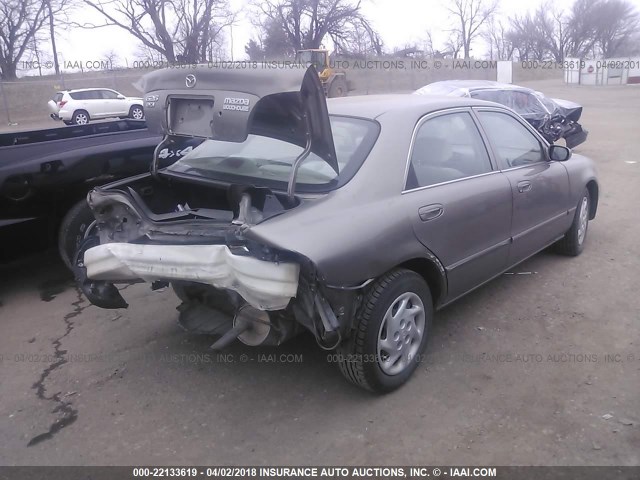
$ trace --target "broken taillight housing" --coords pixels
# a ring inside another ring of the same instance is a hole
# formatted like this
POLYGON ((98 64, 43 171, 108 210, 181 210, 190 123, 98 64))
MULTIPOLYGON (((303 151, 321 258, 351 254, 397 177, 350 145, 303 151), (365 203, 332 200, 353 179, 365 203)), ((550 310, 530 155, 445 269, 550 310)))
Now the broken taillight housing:
POLYGON ((68 101, 60 101, 58 104, 61 109, 67 102, 68 101))

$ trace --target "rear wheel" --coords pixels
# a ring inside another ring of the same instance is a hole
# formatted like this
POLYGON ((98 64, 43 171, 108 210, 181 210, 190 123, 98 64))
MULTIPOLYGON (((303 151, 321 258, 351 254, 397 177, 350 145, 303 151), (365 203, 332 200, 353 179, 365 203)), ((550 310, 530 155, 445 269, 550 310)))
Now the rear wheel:
POLYGON ((340 345, 337 352, 338 364, 343 375, 351 382, 363 388, 376 392, 389 392, 403 385, 417 368, 426 345, 433 315, 432 300, 428 286, 421 276, 411 270, 400 269, 392 271, 378 279, 370 289, 363 301, 363 305, 356 319, 356 329, 352 336, 340 345))
POLYGON ((588 189, 585 188, 578 204, 572 224, 561 240, 557 242, 556 247, 557 251, 562 254, 572 256, 577 256, 583 251, 587 233, 589 220, 590 202, 590 195, 588 189))
POLYGON ((144 118, 144 114, 143 107, 139 105, 132 105, 130 109, 129 114, 129 118, 137 120, 141 120, 144 118))
POLYGON ((77 249, 84 240, 97 234, 96 220, 86 200, 84 199, 72 207, 66 214, 61 223, 58 235, 58 247, 61 259, 69 269, 73 270, 73 262, 77 249))
POLYGON ((346 81, 343 76, 338 76, 333 79, 329 88, 328 97, 333 98, 346 96, 348 90, 346 81))
POLYGON ((72 123, 76 125, 84 125, 88 123, 90 118, 88 112, 87 112, 83 110, 79 110, 75 112, 74 113, 72 119, 72 123))

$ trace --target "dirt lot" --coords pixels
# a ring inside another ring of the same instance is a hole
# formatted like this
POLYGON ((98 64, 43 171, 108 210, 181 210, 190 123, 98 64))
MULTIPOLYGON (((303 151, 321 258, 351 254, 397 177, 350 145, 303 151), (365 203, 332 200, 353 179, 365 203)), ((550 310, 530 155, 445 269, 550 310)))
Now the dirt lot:
POLYGON ((640 131, 640 87, 567 87, 554 81, 529 84, 553 96, 575 100, 585 106, 583 124, 591 131, 588 142, 576 150, 597 160, 602 188, 598 216, 590 226, 585 254, 577 258, 564 258, 545 251, 513 270, 524 275, 505 275, 438 314, 425 361, 405 388, 387 396, 375 397, 347 384, 310 336, 303 336, 274 351, 235 345, 222 355, 208 353, 211 339, 184 333, 176 324, 178 300, 171 291, 150 292, 146 285, 130 286, 122 293, 132 307, 121 311, 105 311, 89 305, 77 291, 52 252, 21 259, 0 268, 0 464, 347 464, 640 465, 640 298, 637 287, 640 268, 640 188, 640 131))

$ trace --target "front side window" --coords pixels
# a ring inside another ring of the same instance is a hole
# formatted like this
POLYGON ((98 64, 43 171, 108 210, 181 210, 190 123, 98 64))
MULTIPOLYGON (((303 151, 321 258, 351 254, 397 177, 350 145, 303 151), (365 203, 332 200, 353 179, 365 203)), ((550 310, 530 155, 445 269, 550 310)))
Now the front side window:
POLYGON ((406 189, 418 188, 486 173, 492 170, 490 160, 484 143, 470 114, 466 112, 443 114, 426 121, 419 127, 413 146, 407 180, 406 189))
POLYGON ((478 115, 495 153, 501 168, 511 168, 539 162, 546 160, 541 143, 527 128, 514 118, 505 113, 484 111, 479 111, 478 115))
MULTIPOLYGON (((249 182, 272 188, 285 189, 295 160, 303 152, 303 148, 279 139, 254 134, 250 134, 246 140, 240 143, 211 140, 206 140, 167 169, 171 171, 228 182, 249 182)), ((300 191, 327 191, 341 186, 353 176, 368 155, 379 133, 379 125, 374 121, 351 117, 331 116, 330 121, 339 169, 338 173, 323 159, 312 153, 301 163, 296 178, 296 188, 300 191)))

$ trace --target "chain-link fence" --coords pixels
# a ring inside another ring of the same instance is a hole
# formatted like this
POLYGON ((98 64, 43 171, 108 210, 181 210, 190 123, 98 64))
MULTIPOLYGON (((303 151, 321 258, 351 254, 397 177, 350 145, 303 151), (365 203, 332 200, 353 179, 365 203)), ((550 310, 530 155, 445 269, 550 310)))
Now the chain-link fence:
MULTIPOLYGON (((337 70, 345 72, 349 83, 353 89, 349 94, 354 95, 400 92, 409 92, 435 81, 454 79, 496 80, 497 62, 486 60, 416 59, 407 58, 397 59, 340 59, 333 59, 333 65, 337 70)), ((16 81, 0 83, 0 125, 15 124, 19 128, 34 126, 39 128, 46 127, 48 118, 55 125, 49 118, 47 103, 56 92, 69 89, 98 87, 114 89, 125 95, 134 96, 142 95, 133 85, 149 70, 135 69, 114 70, 68 73, 57 76, 35 76, 25 77, 16 81)), ((562 81, 563 73, 561 69, 528 68, 516 62, 513 69, 513 83, 539 79, 556 78, 562 81)), ((283 61, 274 60, 268 64, 273 68, 287 68, 283 61)), ((244 68, 252 68, 253 63, 246 62, 244 68)))

